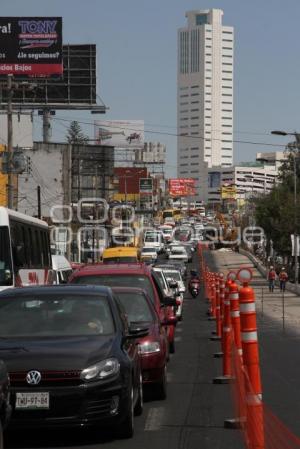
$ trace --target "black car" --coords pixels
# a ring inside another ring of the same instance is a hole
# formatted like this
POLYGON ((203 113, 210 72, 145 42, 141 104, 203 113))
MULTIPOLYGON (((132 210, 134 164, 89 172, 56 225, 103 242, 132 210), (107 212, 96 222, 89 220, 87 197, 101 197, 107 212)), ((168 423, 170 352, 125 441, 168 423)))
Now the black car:
POLYGON ((11 407, 9 401, 9 378, 6 366, 2 360, 0 360, 0 449, 3 449, 3 429, 5 429, 8 423, 11 413, 11 407))
POLYGON ((142 413, 142 388, 140 358, 136 339, 147 335, 147 329, 129 327, 124 312, 110 288, 96 286, 64 285, 48 287, 29 287, 5 290, 0 296, 0 356, 6 363, 10 375, 12 412, 11 427, 32 427, 102 425, 114 425, 119 436, 130 438, 133 434, 133 415, 142 413))

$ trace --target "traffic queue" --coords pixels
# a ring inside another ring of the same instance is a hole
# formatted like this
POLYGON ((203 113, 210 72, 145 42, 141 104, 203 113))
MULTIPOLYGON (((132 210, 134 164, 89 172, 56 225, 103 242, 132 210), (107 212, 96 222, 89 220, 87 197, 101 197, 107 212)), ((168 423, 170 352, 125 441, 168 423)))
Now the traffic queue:
POLYGON ((181 220, 176 227, 160 223, 144 233, 141 248, 124 247, 108 248, 104 251, 101 263, 79 264, 74 268, 61 256, 51 258, 47 228, 44 222, 0 207, 0 242, 2 259, 0 263, 0 340, 0 379, 7 394, 3 396, 0 435, 9 420, 9 429, 24 428, 89 426, 112 427, 117 438, 132 438, 134 431, 134 416, 143 412, 143 389, 153 399, 165 400, 167 396, 167 368, 171 353, 175 353, 176 323, 183 319, 187 277, 192 276, 189 285, 193 298, 199 294, 199 279, 195 270, 187 270, 187 264, 192 262, 197 243, 202 239, 203 220, 181 220), (8 377, 10 382, 10 390, 8 394, 8 377), (39 279, 45 282, 32 282, 39 279))

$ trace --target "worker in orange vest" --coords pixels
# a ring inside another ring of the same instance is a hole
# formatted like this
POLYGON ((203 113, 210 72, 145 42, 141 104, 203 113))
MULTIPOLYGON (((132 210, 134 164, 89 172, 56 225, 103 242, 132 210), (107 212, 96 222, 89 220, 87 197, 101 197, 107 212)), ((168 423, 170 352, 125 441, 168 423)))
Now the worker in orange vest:
POLYGON ((276 275, 276 273, 273 266, 270 266, 269 272, 268 272, 269 290, 271 292, 275 291, 274 290, 276 275))
POLYGON ((284 267, 283 266, 279 275, 280 287, 280 291, 285 291, 285 286, 288 279, 288 275, 287 274, 284 267))

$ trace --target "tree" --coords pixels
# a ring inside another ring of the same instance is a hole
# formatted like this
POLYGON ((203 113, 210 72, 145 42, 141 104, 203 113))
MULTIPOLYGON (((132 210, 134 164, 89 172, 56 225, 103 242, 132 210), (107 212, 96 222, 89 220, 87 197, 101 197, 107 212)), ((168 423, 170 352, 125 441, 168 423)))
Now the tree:
POLYGON ((300 178, 299 157, 298 153, 294 153, 294 151, 290 151, 286 160, 282 165, 279 171, 278 179, 279 183, 274 186, 270 193, 255 199, 255 215, 257 225, 263 227, 268 242, 273 241, 273 247, 276 252, 282 256, 291 256, 291 242, 290 235, 295 232, 300 233, 300 178), (295 180, 297 187, 296 205, 294 194, 295 180))
POLYGON ((87 144, 89 140, 89 137, 83 133, 81 128, 78 122, 76 121, 72 121, 66 135, 67 141, 68 143, 73 144, 87 144))

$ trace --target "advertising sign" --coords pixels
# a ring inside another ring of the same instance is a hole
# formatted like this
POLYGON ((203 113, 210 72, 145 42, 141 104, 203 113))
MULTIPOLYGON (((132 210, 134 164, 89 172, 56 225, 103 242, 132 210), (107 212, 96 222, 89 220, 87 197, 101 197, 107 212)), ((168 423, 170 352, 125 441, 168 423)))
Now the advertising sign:
POLYGON ((60 76, 63 74, 62 51, 62 17, 0 17, 0 76, 6 75, 10 75, 26 77, 39 77, 60 76))
POLYGON ((227 185, 226 187, 225 185, 221 187, 221 198, 224 199, 235 199, 237 194, 237 191, 236 186, 232 185, 227 185))
POLYGON ((179 196, 192 196, 196 194, 195 185, 195 180, 191 178, 175 178, 169 180, 169 194, 174 197, 179 196))
POLYGON ((152 195, 153 193, 153 179, 151 178, 140 178, 139 183, 140 187, 139 188, 140 194, 145 195, 152 195))
POLYGON ((116 148, 124 149, 131 148, 144 148, 144 121, 140 120, 135 120, 127 121, 124 120, 120 121, 95 121, 95 139, 98 144, 113 146, 116 148))

